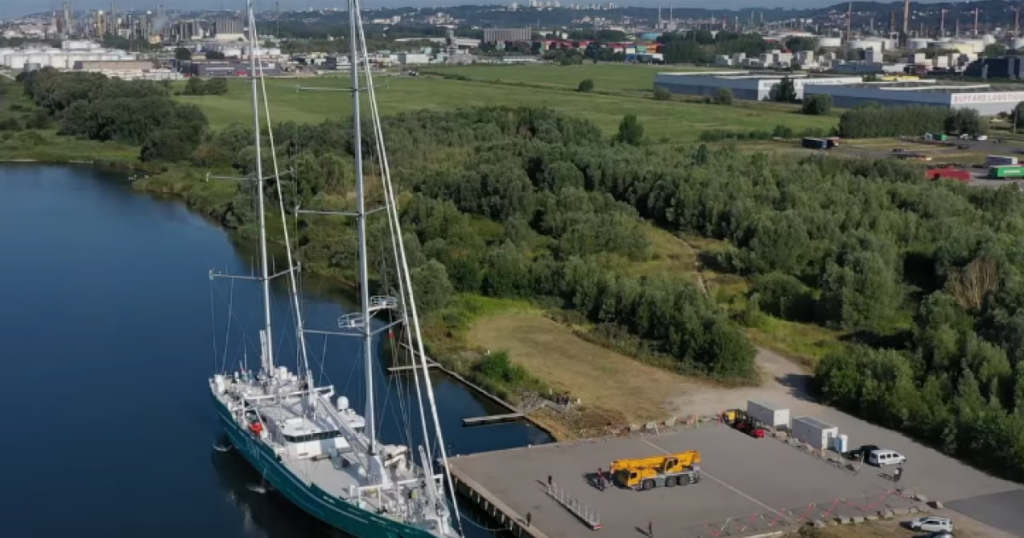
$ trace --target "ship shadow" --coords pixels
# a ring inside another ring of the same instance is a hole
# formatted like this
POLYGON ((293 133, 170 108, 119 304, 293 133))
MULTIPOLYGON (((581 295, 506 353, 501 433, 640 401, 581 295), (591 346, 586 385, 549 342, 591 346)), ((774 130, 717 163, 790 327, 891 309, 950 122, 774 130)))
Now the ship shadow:
POLYGON ((267 486, 265 494, 254 491, 249 488, 263 483, 262 475, 240 454, 235 449, 222 453, 212 450, 211 462, 217 474, 219 488, 238 509, 245 526, 253 525, 259 528, 263 536, 270 538, 293 538, 300 535, 306 538, 356 538, 318 520, 294 505, 274 489, 267 486))

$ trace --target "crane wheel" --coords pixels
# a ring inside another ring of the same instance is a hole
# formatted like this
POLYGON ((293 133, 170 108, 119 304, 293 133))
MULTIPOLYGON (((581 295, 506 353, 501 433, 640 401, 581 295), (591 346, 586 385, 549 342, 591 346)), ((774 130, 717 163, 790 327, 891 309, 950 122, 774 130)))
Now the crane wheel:
POLYGON ((682 475, 678 477, 677 478, 679 485, 687 485, 691 482, 691 478, 687 475, 682 475))
POLYGON ((665 487, 672 487, 676 486, 676 478, 674 477, 667 477, 665 481, 665 487))
POLYGON ((650 490, 654 488, 655 487, 655 483, 653 480, 649 479, 645 479, 642 483, 642 489, 645 490, 650 490))

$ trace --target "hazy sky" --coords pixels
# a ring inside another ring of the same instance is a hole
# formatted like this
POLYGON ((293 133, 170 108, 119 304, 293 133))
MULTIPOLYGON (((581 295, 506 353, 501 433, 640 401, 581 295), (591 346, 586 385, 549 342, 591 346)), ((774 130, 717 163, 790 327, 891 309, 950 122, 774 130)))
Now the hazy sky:
MULTIPOLYGON (((222 6, 226 9, 244 9, 245 4, 244 0, 114 0, 118 10, 125 7, 154 10, 162 2, 166 9, 217 9, 222 6)), ((713 7, 725 9, 734 9, 746 7, 768 7, 783 6, 791 8, 799 8, 825 6, 841 3, 843 0, 717 0, 713 7)), ((60 10, 61 0, 0 0, 0 17, 11 17, 44 10, 60 10)), ((434 0, 363 0, 363 7, 368 9, 384 7, 415 6, 419 7, 472 4, 510 4, 511 0, 507 2, 499 1, 472 1, 438 2, 434 0)), ((346 5, 346 0, 307 0, 278 0, 282 9, 303 9, 310 5, 314 8, 339 7, 346 5)), ((72 0, 72 5, 78 9, 109 9, 110 0, 72 0)), ((659 0, 663 7, 671 4, 678 7, 707 7, 707 1, 691 0, 659 0)), ((613 0, 618 5, 641 5, 654 7, 659 4, 658 0, 613 0)), ((273 9, 274 0, 256 0, 257 9, 273 9)), ((574 1, 584 4, 606 0, 561 0, 565 5, 574 1)), ((520 0, 521 4, 529 0, 520 0)))

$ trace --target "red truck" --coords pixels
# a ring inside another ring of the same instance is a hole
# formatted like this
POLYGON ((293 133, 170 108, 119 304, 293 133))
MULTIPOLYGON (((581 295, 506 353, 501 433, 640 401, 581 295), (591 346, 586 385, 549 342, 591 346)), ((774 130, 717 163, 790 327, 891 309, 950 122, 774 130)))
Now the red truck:
POLYGON ((962 182, 969 182, 972 178, 970 171, 962 169, 952 168, 933 168, 927 170, 925 174, 926 180, 933 181, 940 179, 949 179, 962 182))

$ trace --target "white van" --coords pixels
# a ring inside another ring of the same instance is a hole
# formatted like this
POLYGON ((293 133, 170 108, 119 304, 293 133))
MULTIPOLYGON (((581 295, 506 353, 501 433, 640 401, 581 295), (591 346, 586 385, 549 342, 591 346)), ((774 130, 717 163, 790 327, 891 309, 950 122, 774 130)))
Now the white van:
POLYGON ((906 457, 899 453, 891 450, 875 450, 869 453, 868 462, 869 464, 881 467, 892 465, 897 465, 905 463, 907 459, 906 457))

